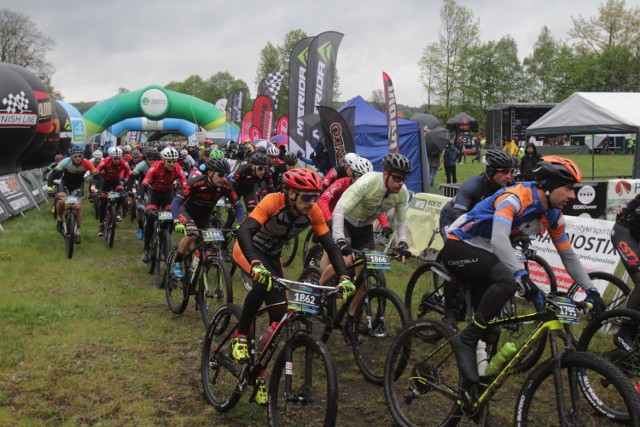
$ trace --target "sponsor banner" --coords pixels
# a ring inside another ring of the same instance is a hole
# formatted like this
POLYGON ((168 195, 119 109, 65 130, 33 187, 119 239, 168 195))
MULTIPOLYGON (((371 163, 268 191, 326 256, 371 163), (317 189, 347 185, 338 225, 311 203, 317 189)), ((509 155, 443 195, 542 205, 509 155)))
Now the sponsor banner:
POLYGON ((29 96, 23 91, 15 93, 9 93, 0 100, 0 128, 30 128, 38 125, 38 116, 34 108, 39 105, 30 105, 30 101, 29 96))
POLYGON ((384 93, 385 99, 385 110, 388 128, 388 135, 389 153, 399 153, 398 132, 398 122, 396 100, 392 81, 386 72, 383 72, 384 93))
POLYGON ((287 116, 283 116, 278 119, 278 121, 276 127, 276 135, 287 135, 288 133, 288 127, 289 121, 287 116))
MULTIPOLYGON (((343 116, 338 112, 330 107, 318 106, 318 110, 321 124, 324 135, 325 146, 330 157, 334 167, 341 163, 346 153, 356 153, 354 138, 343 116)), ((349 107, 354 109, 356 107, 349 107)))
POLYGON ((288 134, 289 138, 289 150, 296 152, 302 149, 306 154, 305 145, 305 129, 306 125, 302 118, 305 114, 306 81, 308 54, 309 47, 313 39, 312 36, 299 41, 294 47, 290 55, 289 68, 288 108, 289 126, 288 134))
MULTIPOLYGON (((253 124, 253 111, 249 111, 244 114, 241 124, 240 137, 244 136, 249 134, 249 130, 252 128, 253 124)), ((241 143, 244 141, 238 141, 241 143)))
MULTIPOLYGON (((602 271, 613 274, 615 271, 620 259, 610 239, 611 232, 613 227, 613 221, 565 215, 566 231, 570 239, 572 247, 588 272, 597 271, 602 271)), ((547 261, 551 266, 555 274, 558 284, 558 290, 567 291, 573 282, 562 263, 548 233, 547 233, 533 241, 533 245, 537 250, 537 254, 547 261)), ((604 293, 603 284, 595 282, 600 292, 604 293)), ((532 280, 537 283, 535 274, 532 274, 532 280)), ((548 286, 542 286, 544 290, 549 291, 548 286)))
MULTIPOLYGON (((22 182, 25 192, 27 192, 35 203, 37 205, 47 200, 47 196, 42 190, 42 176, 38 179, 32 172, 34 171, 23 171, 18 174, 22 182)), ((36 174, 40 172, 39 169, 35 169, 36 174)))
MULTIPOLYGON (((338 49, 343 36, 343 34, 332 31, 328 31, 320 34, 313 39, 309 47, 307 73, 306 74, 306 91, 304 115, 314 114, 318 113, 317 106, 332 107, 333 86, 338 49)), ((305 153, 310 154, 313 145, 320 141, 321 136, 319 128, 315 127, 305 126, 305 153)))
POLYGON ((616 214, 622 205, 634 198, 639 191, 640 193, 640 179, 616 179, 608 181, 608 186, 606 200, 606 219, 611 220, 615 220, 616 214))
POLYGON ((563 214, 566 215, 590 218, 606 219, 606 209, 608 185, 606 181, 597 182, 583 182, 582 186, 576 190, 576 199, 563 208, 563 214))
POLYGON ((264 77, 260 83, 258 91, 258 96, 262 95, 266 96, 270 99, 273 111, 277 111, 278 101, 279 97, 279 93, 281 86, 282 81, 284 77, 284 73, 278 71, 274 71, 269 73, 264 77))
POLYGON ((267 96, 261 95, 256 98, 253 105, 253 120, 254 124, 260 131, 263 138, 267 139, 271 137, 272 121, 273 112, 272 109, 272 102, 267 96))
POLYGON ((10 216, 9 212, 8 211, 5 207, 1 199, 0 200, 0 222, 6 221, 10 216))
POLYGON ((262 134, 259 128, 255 126, 253 126, 249 129, 248 134, 252 141, 254 141, 254 142, 263 138, 262 134))
POLYGON ((452 198, 448 197, 429 193, 416 193, 409 203, 408 216, 409 242, 409 248, 413 255, 419 258, 427 260, 434 260, 438 252, 443 247, 444 243, 439 231, 439 225, 440 213, 444 205, 452 198))
POLYGON ((34 207, 34 203, 30 198, 22 184, 17 174, 8 174, 0 177, 0 199, 11 215, 15 215, 20 214, 24 211, 34 207))
POLYGON ((228 121, 240 127, 242 123, 242 116, 243 112, 244 100, 246 97, 249 90, 245 88, 241 88, 236 90, 229 95, 226 107, 229 114, 228 121))

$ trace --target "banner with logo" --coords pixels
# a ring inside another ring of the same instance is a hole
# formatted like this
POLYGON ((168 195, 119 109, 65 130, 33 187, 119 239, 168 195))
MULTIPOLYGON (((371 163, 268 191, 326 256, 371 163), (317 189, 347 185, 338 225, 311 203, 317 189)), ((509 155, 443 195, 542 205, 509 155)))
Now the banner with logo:
MULTIPOLYGON (((355 143, 353 135, 342 115, 337 111, 329 107, 319 106, 317 107, 320 118, 321 125, 324 135, 324 143, 332 163, 334 167, 341 163, 346 153, 355 153, 355 143)), ((356 107, 349 107, 354 109, 356 107)))
POLYGON ((277 110, 279 95, 280 90, 282 81, 284 77, 284 73, 278 71, 274 71, 269 73, 261 80, 258 91, 258 96, 266 96, 271 100, 272 109, 274 112, 274 117, 277 110))
POLYGON ((289 129, 288 133, 289 139, 289 150, 296 152, 305 148, 305 124, 302 118, 305 114, 306 82, 308 55, 308 51, 313 38, 309 37, 299 41, 294 47, 290 55, 289 71, 288 105, 289 129))
POLYGON ((28 195, 17 174, 7 174, 9 175, 0 176, 0 199, 11 215, 17 215, 35 206, 33 202, 28 195))
POLYGON ((287 135, 288 133, 288 125, 289 123, 288 116, 283 116, 278 119, 276 126, 276 135, 287 135))
MULTIPOLYGON (((30 195, 31 198, 35 203, 37 205, 47 200, 47 196, 42 192, 41 175, 39 179, 30 171, 22 171, 18 174, 20 178, 26 193, 30 195)), ((33 170, 37 172, 36 173, 40 172, 38 168, 33 170)))
MULTIPOLYGON (((252 111, 248 111, 248 112, 244 114, 241 124, 241 129, 240 134, 241 136, 249 134, 249 130, 252 128, 253 124, 253 113, 252 111)), ((241 143, 244 141, 238 141, 241 143)))
POLYGON ((256 98, 253 105, 253 123, 260 131, 263 138, 267 139, 271 137, 272 123, 273 112, 272 107, 272 102, 266 95, 261 95, 256 98))
POLYGON ((412 254, 417 257, 426 260, 434 260, 438 252, 442 249, 444 242, 440 234, 439 227, 440 213, 444 205, 452 198, 430 193, 416 193, 409 203, 408 216, 409 242, 409 248, 412 254))
MULTIPOLYGON (((333 93, 335 70, 338 50, 343 34, 333 31, 328 31, 320 34, 313 39, 309 47, 307 72, 306 75, 306 93, 304 115, 317 114, 317 106, 324 106, 331 107, 333 93)), ((308 125, 305 129, 305 153, 310 155, 313 145, 319 142, 321 138, 320 131, 317 127, 313 129, 308 125)))
POLYGON ((639 191, 640 193, 640 179, 617 179, 608 181, 608 187, 606 201, 606 218, 610 220, 615 220, 616 214, 622 205, 634 198, 639 191))
POLYGON ((563 214, 566 215, 590 218, 606 219, 606 211, 608 184, 606 181, 594 182, 583 182, 582 186, 576 190, 576 199, 566 205, 563 209, 563 214))
POLYGON ((263 137, 263 136, 260 129, 256 126, 251 126, 251 127, 248 132, 248 134, 252 141, 256 141, 264 138, 263 137))
POLYGON ((227 121, 235 124, 236 126, 241 127, 244 102, 246 95, 247 97, 248 89, 244 88, 240 88, 232 92, 228 97, 226 108, 229 115, 227 121))
POLYGON ((392 81, 386 72, 383 72, 384 93, 385 101, 385 111, 387 120, 389 152, 392 153, 399 153, 398 132, 398 123, 396 99, 392 81))

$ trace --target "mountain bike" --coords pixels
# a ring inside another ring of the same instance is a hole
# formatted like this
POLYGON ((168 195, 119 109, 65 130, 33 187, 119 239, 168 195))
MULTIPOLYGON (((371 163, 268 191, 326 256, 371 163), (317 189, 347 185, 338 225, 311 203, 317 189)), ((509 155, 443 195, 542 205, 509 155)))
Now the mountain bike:
MULTIPOLYGON (((396 254, 386 254, 376 251, 354 251, 354 252, 356 258, 352 267, 363 267, 353 282, 357 289, 364 288, 364 296, 358 303, 351 328, 346 330, 342 325, 354 296, 346 300, 338 310, 335 298, 328 298, 321 301, 319 312, 313 316, 312 330, 323 342, 327 342, 333 329, 340 329, 347 344, 351 346, 357 366, 367 380, 377 385, 383 385, 383 374, 386 352, 393 339, 410 320, 399 296, 390 289, 374 285, 369 271, 391 269, 391 260, 401 258, 396 254)), ((318 284, 321 271, 314 267, 303 270, 299 280, 318 284)))
POLYGON ((208 327, 216 310, 220 305, 233 302, 233 293, 230 276, 225 263, 221 257, 220 242, 224 240, 224 235, 220 230, 212 228, 198 230, 199 236, 192 248, 184 255, 182 263, 185 274, 183 278, 179 279, 173 273, 173 267, 177 254, 177 248, 172 249, 167 258, 166 269, 165 295, 170 311, 176 314, 183 314, 188 304, 190 295, 195 295, 196 303, 195 309, 200 312, 204 324, 208 327))
POLYGON ((62 219, 63 228, 62 230, 62 234, 65 244, 65 253, 68 259, 72 258, 74 250, 75 238, 77 231, 77 209, 81 208, 81 200, 84 198, 71 195, 58 197, 60 198, 64 198, 64 207, 62 219))
POLYGON ((154 221, 153 233, 150 242, 149 252, 150 252, 149 260, 147 264, 147 270, 150 274, 154 274, 155 282, 157 288, 163 288, 165 284, 164 280, 166 276, 167 260, 171 247, 171 230, 173 222, 171 211, 159 211, 151 210, 147 212, 147 221, 154 221))
POLYGON ((119 191, 111 191, 107 192, 102 192, 99 196, 107 199, 107 206, 104 227, 105 227, 104 236, 108 244, 109 248, 113 248, 117 224, 119 220, 120 213, 123 196, 123 193, 119 191))
POLYGON ((286 289, 288 301, 267 306, 259 310, 252 322, 248 336, 250 360, 244 365, 235 361, 231 354, 231 346, 241 313, 240 307, 234 304, 226 304, 219 308, 207 330, 203 345, 201 361, 201 375, 204 392, 208 402, 221 412, 228 411, 236 405, 247 386, 255 388, 248 401, 253 402, 260 386, 266 386, 265 372, 280 343, 282 347, 275 359, 268 387, 268 413, 270 426, 292 425, 335 426, 338 407, 338 379, 330 354, 324 343, 308 332, 308 314, 319 311, 321 299, 329 297, 338 291, 334 288, 273 277, 273 288, 286 289), (260 353, 256 348, 256 322, 268 323, 266 314, 273 310, 287 309, 287 313, 280 321, 260 353))
MULTIPOLYGON (((535 327, 510 360, 492 376, 482 376, 477 388, 462 380, 450 340, 455 333, 453 329, 438 320, 424 319, 413 322, 396 337, 389 351, 385 368, 385 396, 394 421, 403 426, 426 425, 454 425, 467 416, 483 426, 489 403, 494 395, 511 374, 518 371, 517 366, 525 360, 529 352, 548 339, 551 356, 530 372, 517 396, 514 420, 515 426, 538 425, 599 425, 605 417, 618 422, 640 425, 640 397, 622 371, 614 365, 591 353, 570 350, 571 338, 566 335, 563 324, 578 322, 578 313, 587 308, 587 304, 573 301, 564 295, 545 295, 545 307, 541 312, 488 321, 488 327, 503 326, 516 323, 533 322, 535 327)), ((496 354, 495 346, 488 352, 489 358, 496 354)))

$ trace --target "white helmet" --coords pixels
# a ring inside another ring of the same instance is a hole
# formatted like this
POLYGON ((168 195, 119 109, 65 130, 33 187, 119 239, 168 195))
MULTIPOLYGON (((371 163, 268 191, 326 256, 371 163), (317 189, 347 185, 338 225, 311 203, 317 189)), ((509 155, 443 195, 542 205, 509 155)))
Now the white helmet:
POLYGON ((108 150, 108 155, 112 158, 122 158, 123 154, 123 152, 121 148, 117 147, 110 147, 108 150))
POLYGON ((280 151, 277 147, 273 146, 269 146, 267 150, 267 155, 272 156, 279 156, 280 152, 280 151))
POLYGON ((124 145, 123 147, 123 151, 126 153, 131 153, 132 151, 132 147, 128 145, 124 145))
POLYGON ((363 157, 359 157, 356 161, 352 167, 353 173, 360 176, 373 171, 373 166, 371 162, 367 159, 363 157))
POLYGON ((353 169, 355 164, 360 157, 360 156, 355 153, 347 153, 344 158, 344 162, 348 165, 353 169))
POLYGON ((165 147, 160 153, 160 158, 163 160, 172 160, 177 161, 179 157, 179 154, 177 150, 172 147, 165 147))
POLYGON ((182 149, 180 152, 180 157, 184 159, 185 158, 189 155, 188 151, 186 149, 182 149))
POLYGON ((97 160, 101 160, 103 157, 103 152, 99 150, 95 150, 92 154, 92 157, 97 160))

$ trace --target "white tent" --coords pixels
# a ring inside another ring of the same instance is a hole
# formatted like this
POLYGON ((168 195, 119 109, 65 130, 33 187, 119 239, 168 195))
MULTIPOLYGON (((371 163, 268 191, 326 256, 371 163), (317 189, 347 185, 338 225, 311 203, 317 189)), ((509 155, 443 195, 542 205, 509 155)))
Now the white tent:
MULTIPOLYGON (((526 129, 526 135, 593 134, 636 133, 636 147, 640 146, 640 93, 576 92, 552 109, 526 129)), ((640 178, 640 150, 636 150, 633 167, 633 178, 640 178)))

